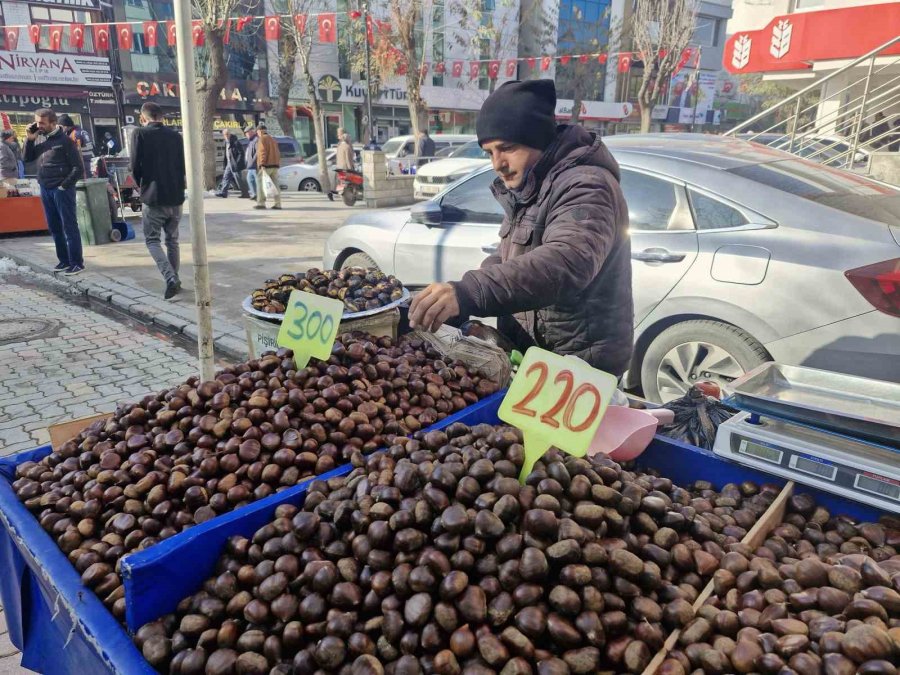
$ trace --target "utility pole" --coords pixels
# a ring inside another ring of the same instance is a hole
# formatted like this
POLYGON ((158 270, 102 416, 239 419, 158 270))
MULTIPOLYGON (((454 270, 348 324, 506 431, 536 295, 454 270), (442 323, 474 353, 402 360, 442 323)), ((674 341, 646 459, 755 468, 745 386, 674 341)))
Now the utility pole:
POLYGON ((700 92, 699 79, 700 65, 702 53, 702 45, 698 45, 697 58, 694 76, 694 86, 696 90, 694 94, 694 102, 691 125, 691 132, 693 133, 695 129, 697 110, 700 92))

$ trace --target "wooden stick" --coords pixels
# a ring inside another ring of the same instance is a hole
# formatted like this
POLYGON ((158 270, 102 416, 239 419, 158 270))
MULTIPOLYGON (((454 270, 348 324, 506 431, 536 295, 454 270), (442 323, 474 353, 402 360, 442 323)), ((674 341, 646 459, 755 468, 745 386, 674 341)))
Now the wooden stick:
MULTIPOLYGON (((758 548, 765 540, 770 531, 783 521, 789 499, 793 494, 795 486, 794 481, 789 481, 763 515, 741 541, 752 549, 758 548)), ((676 629, 669 636, 662 647, 644 670, 642 675, 654 675, 676 645, 681 633, 681 629, 676 629)), ((711 579, 698 596, 692 607, 695 616, 714 591, 714 583, 711 579)))

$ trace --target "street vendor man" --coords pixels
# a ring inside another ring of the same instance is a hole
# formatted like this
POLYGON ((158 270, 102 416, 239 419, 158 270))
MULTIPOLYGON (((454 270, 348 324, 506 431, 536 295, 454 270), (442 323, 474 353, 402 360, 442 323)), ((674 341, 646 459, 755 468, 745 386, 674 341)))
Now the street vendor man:
POLYGON ((413 299, 409 314, 411 327, 433 331, 453 317, 498 316, 498 328, 523 352, 533 344, 561 355, 577 355, 592 366, 620 377, 627 370, 633 349, 633 310, 628 210, 620 185, 619 166, 598 135, 578 125, 555 125, 556 92, 553 80, 510 81, 488 96, 475 122, 479 144, 489 155, 497 177, 490 189, 505 211, 498 252, 484 260, 479 269, 467 271, 460 281, 431 284, 413 299))

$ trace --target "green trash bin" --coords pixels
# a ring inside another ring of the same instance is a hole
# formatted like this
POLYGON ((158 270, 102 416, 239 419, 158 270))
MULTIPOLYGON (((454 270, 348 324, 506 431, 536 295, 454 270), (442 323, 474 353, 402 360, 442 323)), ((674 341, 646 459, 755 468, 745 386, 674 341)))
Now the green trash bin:
POLYGON ((78 223, 83 245, 97 245, 109 243, 112 226, 107 193, 107 178, 89 178, 76 182, 76 210, 78 223))

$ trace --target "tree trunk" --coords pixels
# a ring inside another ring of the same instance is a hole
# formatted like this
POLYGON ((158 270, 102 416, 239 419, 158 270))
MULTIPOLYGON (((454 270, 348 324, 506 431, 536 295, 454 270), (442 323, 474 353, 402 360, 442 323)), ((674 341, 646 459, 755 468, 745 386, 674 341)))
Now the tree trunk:
POLYGON ((223 31, 205 26, 205 39, 209 59, 207 76, 198 78, 197 90, 198 94, 201 138, 201 153, 203 160, 203 173, 205 188, 209 190, 215 189, 217 172, 214 130, 214 118, 217 111, 217 105, 227 78, 227 73, 224 55, 223 31))
POLYGON ((321 106, 319 101, 313 76, 310 70, 308 57, 303 62, 303 71, 311 113, 313 117, 314 132, 316 143, 319 173, 319 180, 323 193, 331 192, 331 184, 326 159, 326 146, 325 131, 321 106))
POLYGON ((292 39, 282 39, 279 43, 279 55, 280 61, 278 69, 276 93, 276 100, 273 113, 276 117, 284 134, 296 139, 293 121, 287 113, 291 90, 293 86, 297 52, 296 42, 292 39))
POLYGON ((652 118, 652 106, 640 104, 640 110, 641 124, 640 129, 641 133, 648 133, 650 130, 652 118))

